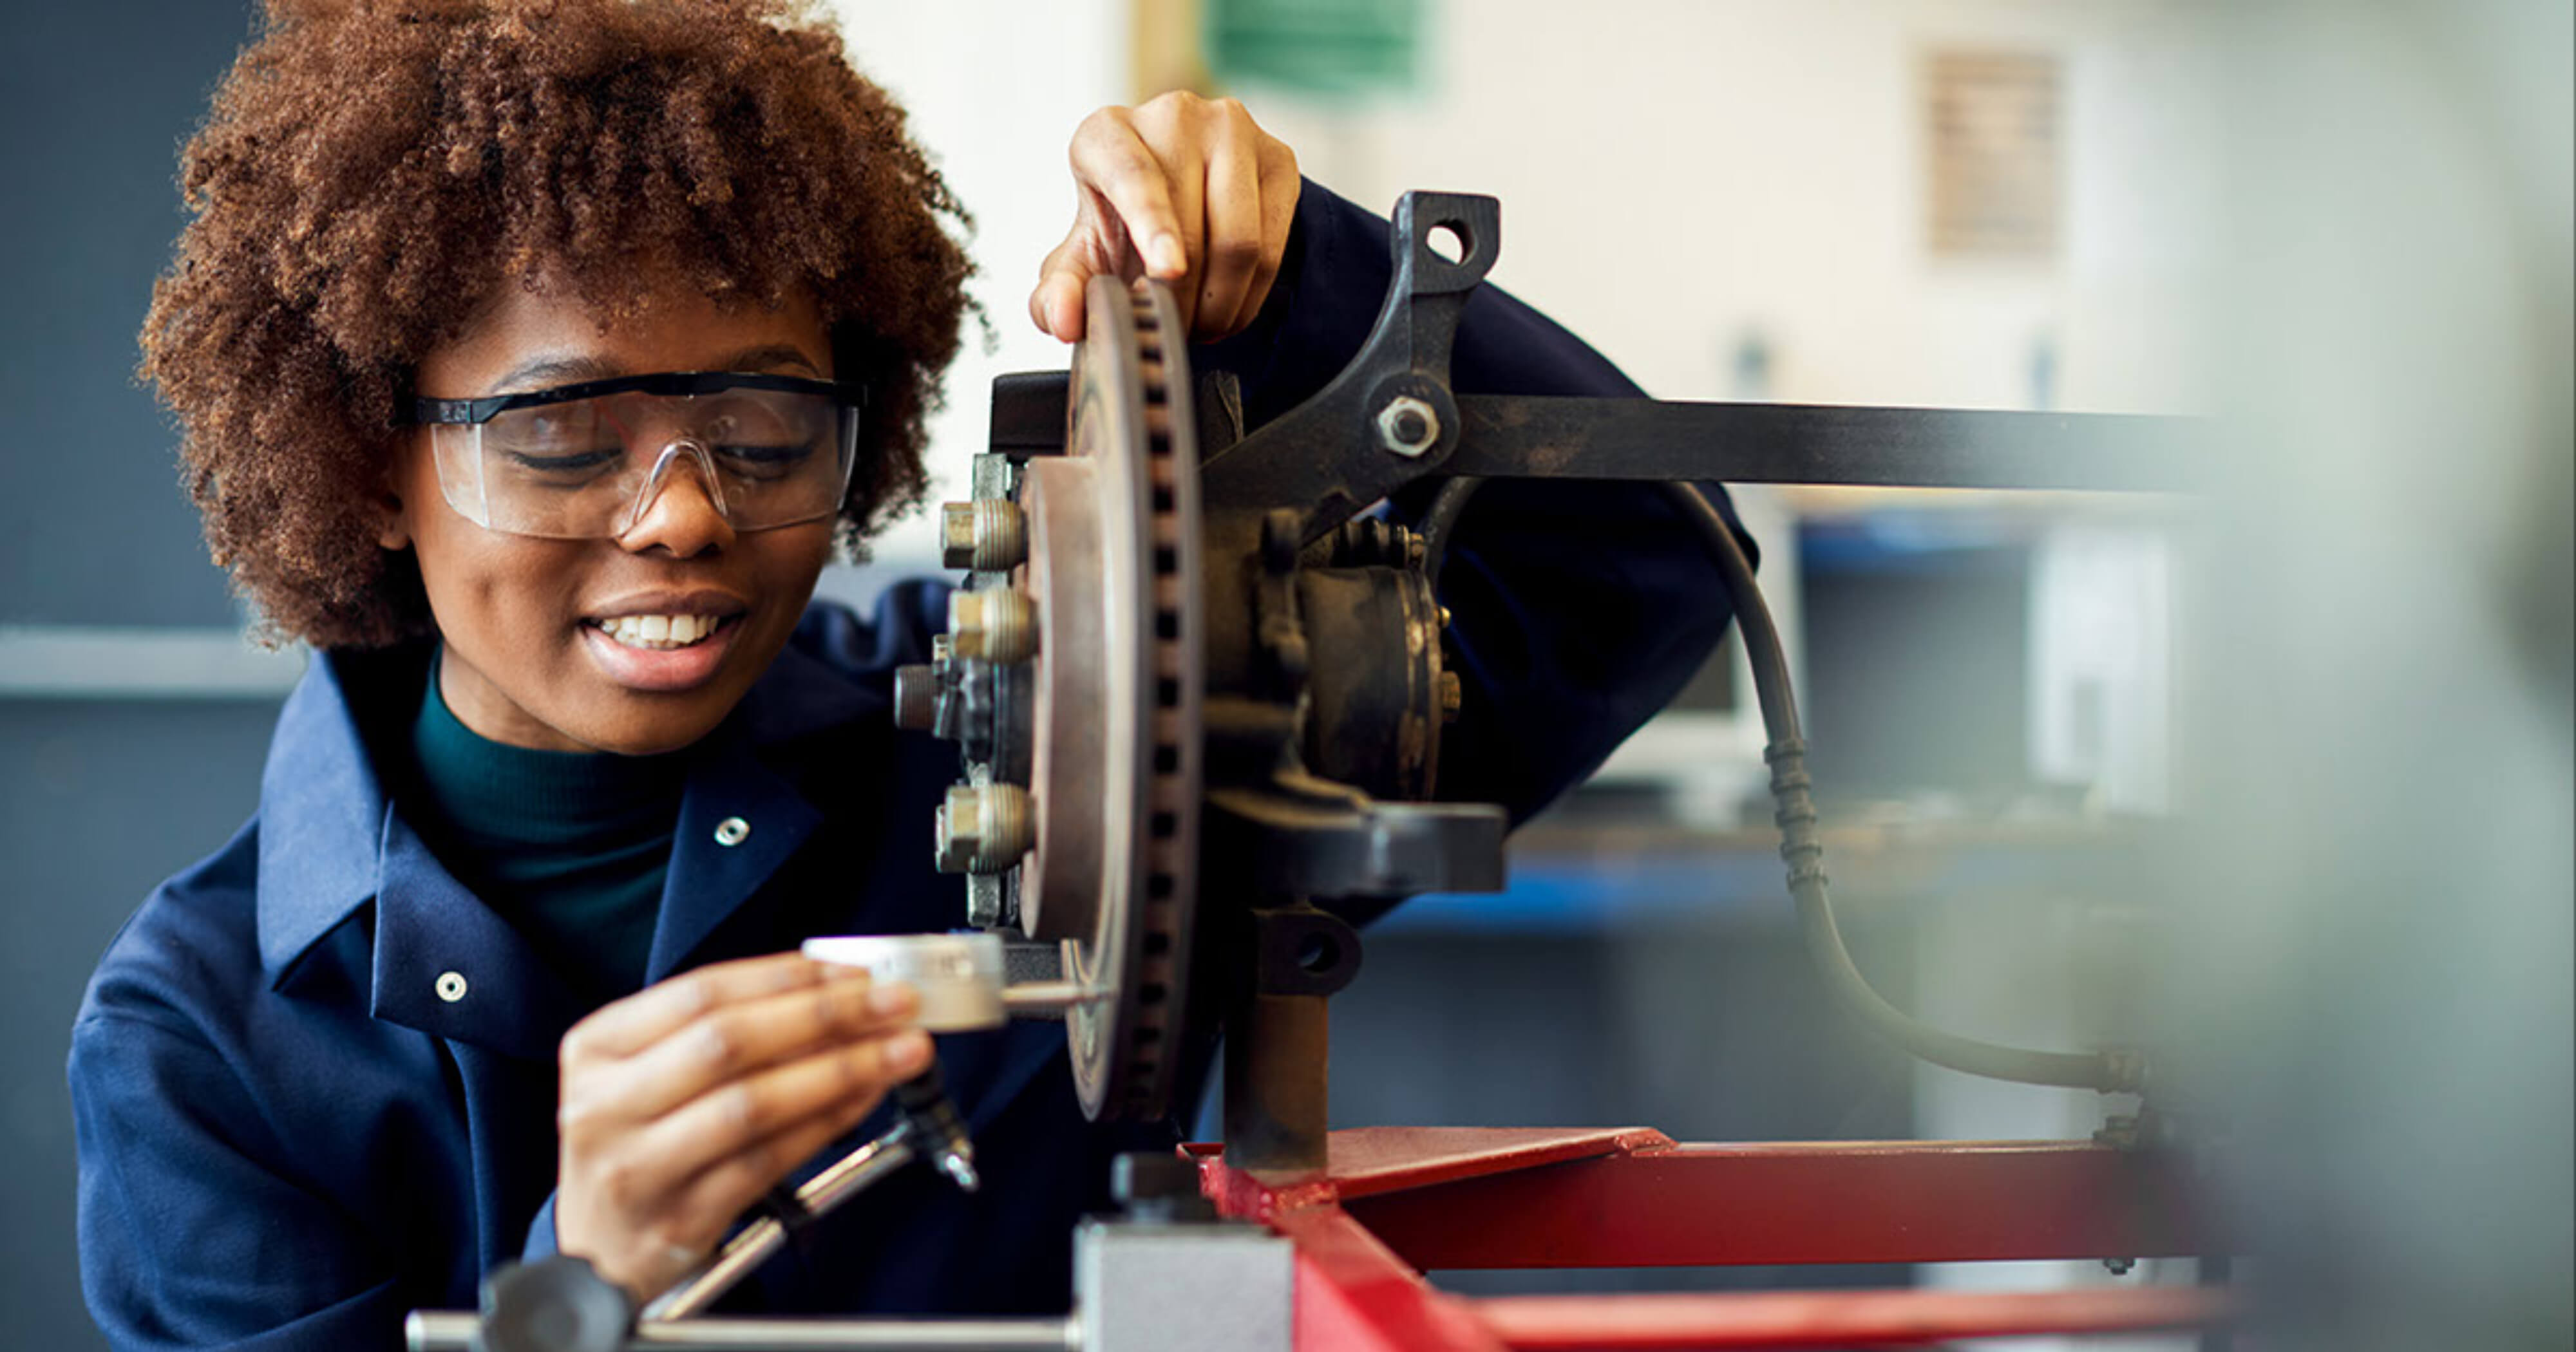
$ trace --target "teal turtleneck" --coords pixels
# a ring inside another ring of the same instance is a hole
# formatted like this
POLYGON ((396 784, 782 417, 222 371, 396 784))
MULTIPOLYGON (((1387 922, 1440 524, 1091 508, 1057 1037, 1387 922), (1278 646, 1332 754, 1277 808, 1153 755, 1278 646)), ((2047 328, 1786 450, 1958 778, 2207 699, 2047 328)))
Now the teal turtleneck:
POLYGON ((583 995, 602 1002, 634 992, 643 984, 683 792, 686 752, 643 757, 530 749, 494 742, 470 730, 447 708, 432 660, 432 674, 410 733, 418 801, 406 805, 404 814, 454 876, 513 924, 554 970, 583 995))

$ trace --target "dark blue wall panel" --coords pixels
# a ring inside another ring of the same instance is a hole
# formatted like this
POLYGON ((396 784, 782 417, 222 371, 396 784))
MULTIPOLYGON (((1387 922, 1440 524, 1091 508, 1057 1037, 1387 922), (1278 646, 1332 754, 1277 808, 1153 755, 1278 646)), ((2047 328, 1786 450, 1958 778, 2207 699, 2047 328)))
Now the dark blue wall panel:
POLYGON ((209 93, 251 31, 252 9, 220 0, 107 0, 106 4, 14 2, 0 9, 0 129, 0 351, 0 623, 225 624, 234 616, 221 576, 210 564, 179 484, 175 434, 133 374, 151 287, 183 223, 177 183, 178 148, 203 117, 209 93))
POLYGON ((9 1312, 0 1347, 67 1351, 101 1346, 80 1300, 74 1247, 74 1148, 64 1070, 70 1024, 88 974, 113 934, 158 881, 219 847, 252 812, 275 705, 274 701, 129 703, 4 700, 0 713, 0 857, 8 878, 0 897, 0 1112, 0 1309, 9 1312))

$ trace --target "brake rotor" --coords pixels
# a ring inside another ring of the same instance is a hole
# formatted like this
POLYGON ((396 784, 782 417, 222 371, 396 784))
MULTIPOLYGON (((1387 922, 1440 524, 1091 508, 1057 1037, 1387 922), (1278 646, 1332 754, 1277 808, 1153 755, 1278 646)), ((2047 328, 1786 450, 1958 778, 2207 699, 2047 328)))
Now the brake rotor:
POLYGON ((1077 1091, 1086 1116, 1152 1120, 1168 1111, 1177 1069, 1196 879, 1204 670, 1199 575, 1198 457, 1182 326, 1166 287, 1095 276, 1086 293, 1086 337, 1075 353, 1066 453, 1028 462, 1018 494, 1028 528, 1028 563, 1019 581, 1036 603, 1042 631, 1035 669, 1032 775, 1036 844, 1021 866, 1020 921, 1031 937, 1068 943, 1066 976, 1112 994, 1067 1014, 1068 1039, 1077 1091))

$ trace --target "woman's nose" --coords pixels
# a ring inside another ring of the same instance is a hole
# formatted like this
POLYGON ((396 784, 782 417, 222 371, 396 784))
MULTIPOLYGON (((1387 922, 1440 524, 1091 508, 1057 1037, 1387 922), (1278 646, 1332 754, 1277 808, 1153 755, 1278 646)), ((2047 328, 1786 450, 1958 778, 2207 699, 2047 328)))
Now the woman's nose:
POLYGON ((633 553, 658 549, 683 559, 731 545, 735 534, 718 499, 718 481, 703 450, 685 442, 667 448, 640 491, 631 522, 617 538, 617 544, 633 553))

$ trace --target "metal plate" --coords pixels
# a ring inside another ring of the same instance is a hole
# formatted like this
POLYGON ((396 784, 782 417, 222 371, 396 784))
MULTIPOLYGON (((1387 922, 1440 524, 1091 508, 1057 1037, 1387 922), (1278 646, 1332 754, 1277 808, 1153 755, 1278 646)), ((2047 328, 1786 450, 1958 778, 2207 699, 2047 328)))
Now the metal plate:
POLYGON ((1021 922, 1032 938, 1074 942, 1067 976, 1114 992, 1114 998, 1068 1012, 1067 1028, 1078 1095, 1088 1116, 1150 1120, 1168 1110, 1176 1069, 1195 889, 1204 673, 1198 576, 1198 458, 1184 351, 1166 351, 1162 335, 1182 333, 1168 290, 1095 277, 1087 294, 1086 339, 1076 353, 1068 452, 1029 463, 1019 494, 1030 524, 1030 556, 1021 581, 1037 602, 1042 625, 1034 715, 1037 845, 1022 869, 1021 922))

